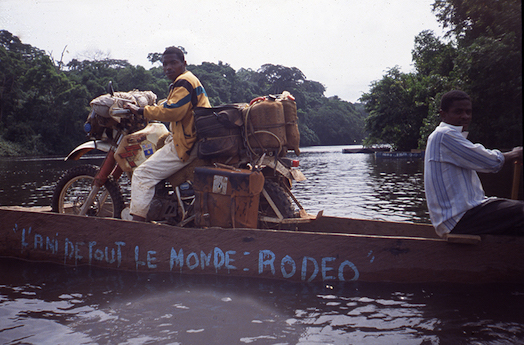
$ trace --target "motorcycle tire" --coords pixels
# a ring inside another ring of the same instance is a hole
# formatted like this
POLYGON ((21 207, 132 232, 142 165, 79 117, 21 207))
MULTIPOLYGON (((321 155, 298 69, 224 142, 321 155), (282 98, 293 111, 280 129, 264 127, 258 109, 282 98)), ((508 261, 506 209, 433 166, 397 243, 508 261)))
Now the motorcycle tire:
MULTIPOLYGON (((58 181, 53 194, 52 203, 52 211, 58 213, 79 214, 84 201, 89 194, 95 177, 99 170, 99 167, 92 165, 81 165, 66 171, 58 181)), ((110 178, 105 183, 98 193, 93 204, 87 212, 87 216, 104 217, 121 218, 121 213, 124 208, 124 204, 123 197, 118 184, 110 178)))
MULTIPOLYGON (((280 212, 284 218, 295 218, 295 211, 292 203, 289 196, 281 186, 277 182, 270 180, 266 180, 264 183, 264 188, 273 201, 280 212)), ((259 208, 259 213, 264 216, 272 217, 276 217, 276 214, 267 201, 261 194, 259 208)), ((277 227, 281 229, 289 227, 286 225, 277 225, 266 222, 261 225, 259 221, 259 225, 264 228, 273 228, 277 227)))

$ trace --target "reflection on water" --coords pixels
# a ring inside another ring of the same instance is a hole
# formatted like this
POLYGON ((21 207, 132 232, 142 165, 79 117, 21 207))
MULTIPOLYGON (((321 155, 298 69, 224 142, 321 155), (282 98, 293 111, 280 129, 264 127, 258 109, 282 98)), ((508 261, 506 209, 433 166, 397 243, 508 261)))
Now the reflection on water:
POLYGON ((306 181, 295 183, 292 191, 309 213, 315 213, 324 209, 324 214, 334 216, 394 221, 406 221, 422 223, 430 223, 423 188, 423 159, 409 159, 375 158, 373 154, 342 154, 342 147, 334 146, 326 147, 313 147, 301 149, 300 162, 300 168, 306 177, 306 181))
POLYGON ((524 339, 524 286, 421 285, 344 283, 331 285, 323 284, 298 284, 257 279, 161 274, 138 274, 80 267, 75 269, 59 267, 53 264, 30 264, 19 261, 2 259, 0 265, 4 275, 0 284, 0 343, 59 344, 87 343, 110 344, 117 343, 140 344, 401 344, 514 343, 524 339))
MULTIPOLYGON (((91 155, 83 158, 77 161, 64 161, 64 157, 44 157, 22 158, 10 158, 0 157, 0 205, 5 206, 50 206, 55 184, 62 174, 73 167, 84 164, 101 165, 104 156, 100 155, 91 155)), ((125 174, 120 180, 123 188, 124 197, 129 196, 129 192, 126 189, 129 182, 125 174)))
POLYGON ((0 205, 5 206, 50 206, 54 185, 64 171, 78 164, 99 164, 101 161, 100 157, 93 159, 84 159, 77 161, 64 162, 63 157, 10 158, 4 158, 0 157, 0 205))

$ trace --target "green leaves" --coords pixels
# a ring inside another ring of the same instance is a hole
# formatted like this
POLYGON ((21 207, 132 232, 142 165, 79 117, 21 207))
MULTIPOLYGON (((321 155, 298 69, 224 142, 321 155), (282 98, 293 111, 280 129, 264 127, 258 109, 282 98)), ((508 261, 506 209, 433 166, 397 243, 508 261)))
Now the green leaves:
MULTIPOLYGON (((116 91, 151 90, 161 99, 167 95, 169 82, 164 76, 162 68, 156 65, 148 70, 140 66, 133 66, 124 60, 106 58, 81 61, 74 59, 61 69, 43 51, 24 44, 15 36, 6 31, 0 31, 0 133, 0 154, 13 154, 14 150, 28 154, 65 154, 86 139, 82 127, 89 111, 90 100, 106 92, 106 85, 111 80, 116 91)), ((237 71, 219 60, 218 64, 205 62, 200 65, 188 65, 188 69, 198 76, 205 88, 212 105, 249 102, 256 97, 288 91, 295 97, 297 104, 302 145, 352 144, 362 142, 365 112, 360 108, 335 96, 328 99, 324 96, 325 88, 320 82, 308 80, 298 68, 279 65, 265 64, 259 70, 243 69, 237 71)), ((161 54, 152 52, 147 58, 154 64, 159 61, 161 54)))
POLYGON ((340 100, 337 96, 329 98, 323 98, 320 104, 302 116, 299 116, 299 126, 303 121, 306 128, 300 127, 302 145, 313 145, 317 144, 326 145, 360 144, 364 136, 364 117, 368 114, 363 114, 351 103, 340 100), (308 137, 308 128, 311 133, 308 137))
POLYGON ((399 150, 407 150, 418 147, 423 149, 428 136, 439 122, 438 115, 440 96, 451 89, 462 89, 472 97, 474 108, 470 139, 481 142, 487 147, 510 148, 522 144, 522 51, 521 2, 517 0, 436 0, 432 8, 443 27, 448 29, 446 41, 437 37, 430 31, 423 31, 415 39, 415 44, 412 54, 415 70, 411 73, 402 73, 396 68, 389 70, 380 81, 372 82, 370 91, 361 98, 370 114, 365 124, 369 133, 365 143, 389 143, 399 150))
POLYGON ((398 67, 394 67, 387 72, 383 79, 372 83, 370 92, 362 95, 361 99, 365 104, 365 108, 370 114, 366 120, 365 128, 368 134, 364 144, 370 145, 375 144, 391 144, 394 149, 403 151, 417 148, 420 128, 428 110, 426 93, 427 88, 423 80, 415 74, 401 73, 398 67))

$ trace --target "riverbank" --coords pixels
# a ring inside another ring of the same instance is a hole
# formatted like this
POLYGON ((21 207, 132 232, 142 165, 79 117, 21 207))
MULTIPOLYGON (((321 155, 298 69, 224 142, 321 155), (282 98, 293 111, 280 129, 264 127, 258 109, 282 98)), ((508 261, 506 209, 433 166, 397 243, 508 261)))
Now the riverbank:
POLYGON ((29 156, 35 154, 25 149, 20 145, 12 142, 11 142, 0 139, 0 157, 16 157, 29 156))

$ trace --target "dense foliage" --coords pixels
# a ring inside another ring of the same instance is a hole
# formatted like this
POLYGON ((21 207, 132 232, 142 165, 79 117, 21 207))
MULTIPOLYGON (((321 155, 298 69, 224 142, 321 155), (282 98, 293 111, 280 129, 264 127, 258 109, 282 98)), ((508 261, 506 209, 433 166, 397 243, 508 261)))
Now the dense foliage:
MULTIPOLYGON (((308 80, 298 68, 267 64, 256 71, 242 68, 236 71, 227 64, 205 62, 187 67, 202 80, 213 105, 249 101, 258 96, 289 91, 297 98, 301 146, 361 143, 365 136, 364 144, 388 143, 400 151, 424 147, 427 137, 438 123, 438 104, 442 94, 452 89, 462 89, 471 95, 474 101, 474 118, 470 130, 470 138, 489 147, 510 148, 522 144, 522 45, 521 2, 517 0, 435 0, 432 7, 437 19, 447 31, 446 37, 438 38, 430 31, 424 31, 417 35, 412 53, 414 71, 404 74, 397 66, 388 70, 382 79, 371 83, 369 91, 361 97, 362 104, 352 104, 335 97, 324 97, 325 88, 320 82, 308 80)), ((153 66, 148 70, 141 66, 133 66, 125 60, 102 58, 80 61, 75 59, 65 65, 54 60, 43 51, 24 43, 7 31, 0 29, 0 155, 31 154, 64 154, 86 139, 82 127, 89 110, 89 101, 103 93, 108 82, 112 80, 116 90, 125 91, 134 89, 151 90, 161 98, 165 98, 169 84, 158 62, 161 54, 152 52, 147 56, 153 66)))
MULTIPOLYGON (((134 66, 123 60, 105 58, 79 61, 75 59, 66 64, 55 61, 43 51, 24 43, 7 31, 0 30, 0 155, 29 154, 33 155, 64 154, 87 139, 82 126, 88 114, 90 100, 105 93, 108 82, 113 81, 114 88, 119 91, 140 90, 150 90, 156 93, 160 99, 167 96, 169 81, 165 79, 159 63, 160 53, 150 53, 147 58, 154 65, 148 70, 141 66, 134 66)), ((247 103, 255 97, 288 91, 296 97, 301 135, 301 146, 361 143, 364 137, 364 119, 367 114, 358 106, 334 97, 328 98, 324 96, 325 88, 321 83, 307 79, 298 68, 267 64, 258 70, 242 69, 236 71, 224 62, 213 63, 204 62, 200 65, 188 65, 188 69, 197 75, 206 89, 212 105, 232 103, 247 103)))
POLYGON ((381 80, 373 82, 369 92, 364 94, 361 99, 370 115, 366 120, 367 143, 390 143, 398 150, 407 150, 418 147, 423 148, 428 136, 438 123, 438 104, 442 94, 452 89, 462 89, 472 97, 474 109, 473 121, 470 127, 470 139, 481 142, 488 147, 510 148, 522 144, 522 47, 521 0, 436 0, 432 8, 438 20, 447 31, 445 39, 436 38, 432 31, 423 31, 415 39, 415 44, 412 54, 415 71, 410 73, 401 73, 397 67, 390 69, 381 80))

